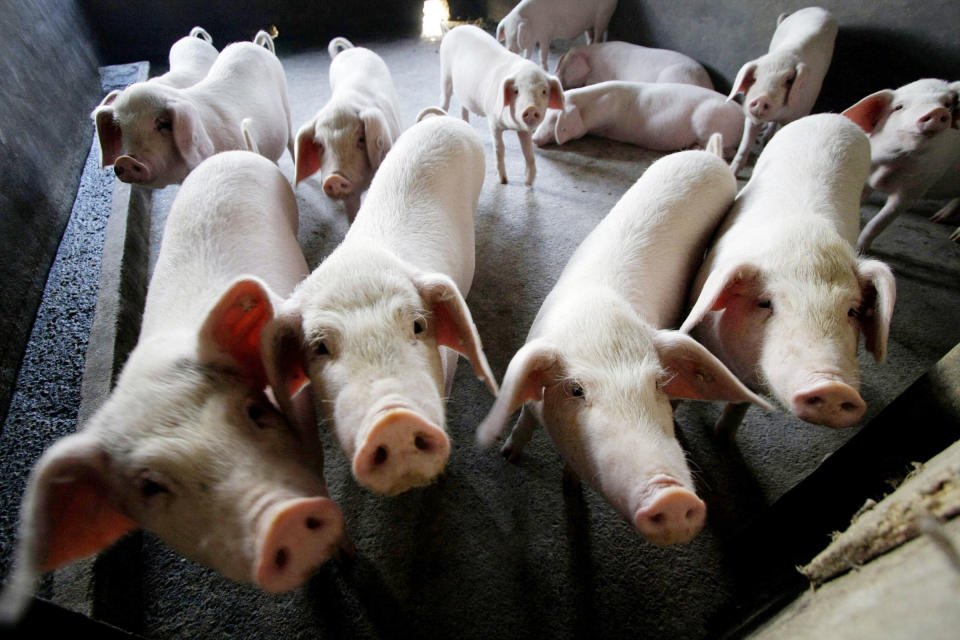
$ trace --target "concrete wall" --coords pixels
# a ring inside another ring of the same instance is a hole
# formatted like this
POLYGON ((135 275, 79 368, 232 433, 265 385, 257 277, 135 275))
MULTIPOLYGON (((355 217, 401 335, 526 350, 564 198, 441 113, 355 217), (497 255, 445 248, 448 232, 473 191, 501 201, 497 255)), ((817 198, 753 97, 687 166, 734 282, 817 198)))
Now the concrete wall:
POLYGON ((4 153, 0 154, 0 310, 0 420, 7 415, 10 396, 51 263, 70 212, 92 136, 88 111, 100 100, 96 57, 89 28, 76 2, 49 0, 27 0, 13 3, 0 3, 0 21, 5 35, 0 41, 0 73, 5 87, 0 92, 0 141, 4 153))

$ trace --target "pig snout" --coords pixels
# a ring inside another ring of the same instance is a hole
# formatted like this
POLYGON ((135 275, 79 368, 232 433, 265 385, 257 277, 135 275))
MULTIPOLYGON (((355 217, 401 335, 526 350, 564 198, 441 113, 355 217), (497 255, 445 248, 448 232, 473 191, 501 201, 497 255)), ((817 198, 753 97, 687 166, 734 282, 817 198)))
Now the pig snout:
POLYGON ((538 125, 543 115, 541 111, 534 106, 528 106, 523 112, 521 117, 524 123, 529 127, 534 127, 538 125))
POLYGON ((390 409, 377 416, 364 441, 354 457, 353 472, 359 483, 374 491, 388 495, 394 495, 411 488, 428 484, 444 469, 449 456, 450 442, 445 432, 421 416, 407 409, 390 409))
POLYGON ((114 171, 117 178, 125 183, 140 184, 150 182, 151 178, 149 169, 146 165, 129 156, 119 156, 114 163, 114 171))
POLYGON ((826 381, 800 391, 794 394, 791 400, 791 410, 799 418, 807 422, 838 428, 848 427, 861 418, 866 408, 866 403, 855 389, 849 385, 838 381, 826 381))
POLYGON ((633 523, 638 532, 651 543, 660 546, 666 546, 686 542, 693 538, 700 530, 705 522, 706 506, 693 492, 681 486, 674 479, 660 477, 651 482, 649 488, 650 494, 635 513, 633 523))
POLYGON ((916 125, 919 132, 926 134, 932 134, 944 130, 950 125, 952 118, 950 111, 942 106, 931 111, 918 119, 916 125))
POLYGON ((296 588, 320 565, 329 558, 342 537, 344 525, 342 513, 336 503, 324 497, 290 499, 274 506, 264 515, 265 521, 258 550, 255 571, 255 582, 264 590, 270 592, 283 592, 296 588))
POLYGON ((353 190, 353 185, 350 181, 340 174, 334 173, 327 177, 323 183, 323 189, 327 196, 331 198, 343 198, 351 194, 353 190))
POLYGON ((761 95, 751 100, 748 105, 748 110, 751 116, 758 119, 765 117, 769 113, 772 108, 773 104, 769 97, 765 95, 761 95))

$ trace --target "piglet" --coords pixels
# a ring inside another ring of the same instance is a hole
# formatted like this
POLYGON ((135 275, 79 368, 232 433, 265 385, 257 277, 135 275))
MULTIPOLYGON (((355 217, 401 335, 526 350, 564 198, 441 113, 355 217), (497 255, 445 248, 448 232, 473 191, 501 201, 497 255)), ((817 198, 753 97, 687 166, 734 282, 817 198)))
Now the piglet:
POLYGON ((546 114, 547 108, 562 109, 564 105, 563 89, 556 77, 547 74, 533 63, 501 47, 494 38, 480 28, 470 25, 462 25, 449 31, 441 40, 440 55, 442 92, 441 99, 443 111, 448 111, 451 95, 455 93, 462 106, 463 119, 468 120, 470 111, 487 118, 495 146, 498 173, 501 183, 507 183, 502 135, 504 130, 516 130, 526 164, 526 185, 532 185, 536 174, 532 135, 546 114))
POLYGON ((867 251, 877 236, 908 206, 918 199, 955 199, 933 216, 934 221, 946 220, 957 204, 960 193, 960 139, 958 99, 960 82, 951 83, 933 78, 918 80, 894 90, 884 90, 871 94, 843 112, 867 133, 871 144, 871 169, 868 186, 889 196, 878 214, 865 225, 857 241, 859 251, 867 251))
POLYGON ((352 222, 360 205, 360 196, 368 187, 383 158, 402 131, 399 114, 399 99, 389 70, 380 56, 368 49, 353 46, 347 39, 339 37, 330 41, 328 50, 332 60, 330 71, 331 98, 317 114, 300 128, 296 138, 296 184, 319 171, 323 180, 323 190, 328 197, 344 201, 348 218, 352 222))
POLYGON ((706 506, 697 496, 684 454, 675 437, 671 398, 717 399, 767 404, 744 387, 714 356, 688 336, 668 329, 680 320, 686 288, 712 232, 734 199, 737 181, 721 158, 705 151, 685 151, 659 159, 637 181, 577 249, 538 312, 524 346, 511 358, 499 396, 477 432, 481 445, 493 442, 514 410, 523 408, 502 453, 513 460, 531 437, 537 425, 543 423, 566 463, 565 476, 578 476, 594 486, 647 540, 660 546, 689 541, 705 523, 706 506))
POLYGON ((219 54, 212 43, 212 38, 208 32, 199 26, 194 26, 188 36, 179 39, 171 48, 169 52, 169 70, 162 75, 152 78, 150 82, 162 83, 175 88, 185 88, 195 84, 204 78, 219 54))
POLYGON ((746 123, 740 144, 731 166, 736 174, 746 165, 751 147, 764 125, 769 125, 763 136, 767 139, 778 127, 811 113, 831 61, 838 28, 836 21, 830 12, 818 7, 808 7, 789 14, 780 14, 767 54, 744 64, 738 72, 728 99, 733 100, 736 94, 744 93, 743 107, 746 123))
POLYGON ((565 90, 612 80, 631 82, 648 82, 689 84, 713 90, 714 86, 706 70, 695 60, 681 53, 664 49, 649 48, 625 42, 614 41, 571 48, 559 59, 555 72, 565 90))
MULTIPOLYGON (((670 83, 641 83, 608 81, 565 92, 565 106, 561 109, 550 109, 533 136, 533 142, 539 146, 553 143, 561 144, 588 134, 592 134, 658 151, 676 151, 697 145, 703 148, 713 133, 720 133, 724 140, 738 141, 745 123, 738 105, 727 102, 722 94, 698 86, 670 83)), ((729 147, 726 154, 732 155, 733 147, 729 147)))
MULTIPOLYGON (((295 290, 276 319, 267 325, 262 339, 268 354, 268 371, 273 389, 286 389, 306 373, 360 484, 388 496, 431 483, 445 467, 451 445, 444 428, 444 399, 449 393, 458 352, 469 358, 477 375, 495 392, 496 387, 465 300, 474 274, 474 216, 484 176, 484 158, 481 141, 470 125, 449 116, 426 117, 402 134, 374 177, 369 192, 341 245, 295 290)), ((288 398, 280 393, 280 405, 288 408, 288 398)))
POLYGON ((97 128, 103 167, 113 165, 117 178, 124 182, 155 188, 182 182, 186 175, 202 161, 215 153, 227 150, 253 149, 275 162, 287 147, 293 157, 293 147, 286 81, 282 65, 272 51, 272 42, 266 32, 261 32, 270 43, 269 47, 249 42, 234 43, 224 48, 202 81, 182 89, 154 82, 136 83, 119 92, 111 92, 91 114, 97 128))
POLYGON ((265 393, 267 379, 257 338, 276 305, 309 271, 296 239, 297 209, 291 186, 277 167, 259 155, 238 150, 217 155, 201 164, 184 182, 172 206, 146 300, 140 335, 111 394, 82 430, 57 442, 44 453, 32 471, 23 502, 15 574, 4 603, 8 615, 20 607, 37 572, 50 570, 103 549, 135 527, 150 529, 178 552, 239 581, 254 582, 266 591, 287 591, 299 585, 315 567, 326 560, 342 538, 343 518, 339 507, 328 498, 322 474, 323 459, 309 390, 297 394, 291 421, 276 410, 265 393))
POLYGON ((546 71, 550 43, 555 38, 572 39, 584 33, 588 44, 601 41, 616 7, 616 0, 522 0, 497 24, 496 39, 505 42, 507 50, 532 58, 535 47, 539 46, 542 68, 546 71))
MULTIPOLYGON (((680 330, 692 333, 753 390, 770 394, 803 421, 834 427, 849 427, 863 415, 866 405, 859 393, 858 338, 863 332, 867 349, 879 363, 885 359, 889 328, 895 300, 895 279, 883 262, 858 258, 853 247, 859 226, 859 196, 869 168, 870 150, 866 135, 848 119, 838 114, 819 114, 802 118, 783 128, 760 155, 752 175, 720 227, 691 288, 691 309, 680 330)), ((732 437, 747 407, 728 406, 717 426, 720 433, 732 437)))

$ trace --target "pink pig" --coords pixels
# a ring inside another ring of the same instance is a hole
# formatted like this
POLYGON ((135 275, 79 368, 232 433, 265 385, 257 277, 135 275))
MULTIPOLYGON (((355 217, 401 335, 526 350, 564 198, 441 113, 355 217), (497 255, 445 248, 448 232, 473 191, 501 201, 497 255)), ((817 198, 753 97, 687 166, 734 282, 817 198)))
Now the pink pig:
POLYGON ((690 84, 712 90, 714 86, 706 70, 695 60, 681 53, 664 49, 649 48, 626 42, 613 42, 595 43, 570 49, 559 59, 555 72, 564 88, 568 90, 611 80, 634 82, 650 82, 690 84))
POLYGON ((148 80, 179 88, 185 88, 195 84, 204 78, 215 61, 218 55, 216 48, 212 45, 212 38, 208 32, 199 26, 194 26, 188 36, 179 39, 171 48, 169 52, 169 70, 165 73, 148 80))

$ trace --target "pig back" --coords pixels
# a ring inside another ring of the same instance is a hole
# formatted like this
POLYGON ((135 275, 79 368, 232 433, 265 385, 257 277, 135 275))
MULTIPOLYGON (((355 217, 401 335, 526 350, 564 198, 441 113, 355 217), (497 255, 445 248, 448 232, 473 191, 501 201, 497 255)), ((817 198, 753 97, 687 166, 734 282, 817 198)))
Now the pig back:
POLYGON ((202 163, 184 180, 168 215, 157 261, 148 289, 140 338, 176 327, 196 327, 230 282, 241 276, 250 275, 260 278, 278 296, 286 298, 309 271, 296 237, 298 222, 296 201, 291 187, 277 166, 260 155, 244 151, 232 151, 214 155, 202 163))

